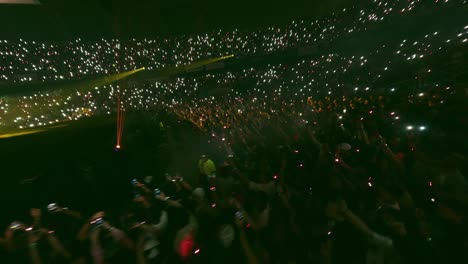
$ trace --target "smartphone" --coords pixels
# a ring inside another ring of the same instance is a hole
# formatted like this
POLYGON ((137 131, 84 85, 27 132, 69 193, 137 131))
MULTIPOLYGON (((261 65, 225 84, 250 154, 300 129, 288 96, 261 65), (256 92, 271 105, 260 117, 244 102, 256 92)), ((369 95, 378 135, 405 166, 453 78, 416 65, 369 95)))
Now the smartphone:
POLYGON ((53 212, 58 210, 58 205, 56 203, 52 203, 47 206, 48 211, 49 211, 53 212))
POLYGON ((236 218, 239 218, 237 219, 242 220, 244 217, 243 213, 241 211, 237 211, 235 214, 236 218))
POLYGON ((161 193, 160 189, 154 189, 154 195, 156 196, 160 196, 161 194, 161 193))
POLYGON ((18 222, 13 222, 11 223, 9 228, 12 230, 16 230, 20 228, 21 228, 22 224, 18 222))
POLYGON ((97 226, 99 226, 103 224, 104 223, 104 219, 102 218, 98 218, 96 219, 90 223, 93 224, 97 226))

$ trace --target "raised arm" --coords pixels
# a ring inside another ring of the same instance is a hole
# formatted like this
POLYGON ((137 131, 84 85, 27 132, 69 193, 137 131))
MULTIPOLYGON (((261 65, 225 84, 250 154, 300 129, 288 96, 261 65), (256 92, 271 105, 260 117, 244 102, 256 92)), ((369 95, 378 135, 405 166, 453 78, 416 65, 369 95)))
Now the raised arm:
POLYGON ((45 236, 46 236, 49 243, 54 252, 66 259, 69 260, 71 260, 71 254, 65 249, 63 245, 56 236, 55 236, 53 231, 50 231, 45 229, 41 229, 41 233, 45 236))
POLYGON ((344 205, 343 214, 346 220, 352 224, 355 228, 368 237, 370 241, 375 242, 379 244, 385 244, 383 245, 391 246, 393 243, 391 239, 382 236, 370 229, 366 223, 359 217, 356 215, 345 206, 344 205))
POLYGON ((27 231, 28 245, 28 249, 30 260, 32 264, 41 264, 42 262, 37 247, 37 243, 39 240, 39 236, 33 232, 29 231, 28 233, 27 231))
POLYGON ((99 240, 101 230, 100 228, 96 228, 91 231, 90 238, 90 253, 93 259, 93 263, 96 264, 104 264, 104 253, 100 243, 99 240))
POLYGON ((243 223, 242 221, 236 219, 236 223, 238 227, 239 233, 239 241, 243 252, 245 257, 246 257, 246 262, 249 264, 257 264, 259 263, 257 258, 254 253, 254 252, 251 247, 244 230, 243 223))
POLYGON ((380 135, 379 136, 379 144, 384 154, 398 169, 402 170, 404 169, 404 165, 402 161, 396 158, 396 157, 392 151, 388 146, 386 143, 384 138, 380 135))
POLYGON ((102 224, 102 228, 104 228, 108 230, 113 238, 118 242, 124 247, 130 250, 133 250, 134 248, 134 244, 132 240, 128 238, 126 234, 121 230, 112 226, 107 221, 102 224))
POLYGON ((360 121, 358 121, 357 128, 357 135, 360 140, 365 144, 367 145, 370 144, 370 141, 366 130, 362 122, 360 121))

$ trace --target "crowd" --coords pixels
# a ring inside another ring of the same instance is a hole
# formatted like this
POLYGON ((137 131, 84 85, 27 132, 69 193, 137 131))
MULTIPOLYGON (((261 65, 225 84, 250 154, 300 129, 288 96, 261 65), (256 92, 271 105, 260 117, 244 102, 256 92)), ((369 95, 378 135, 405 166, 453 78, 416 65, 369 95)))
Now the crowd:
MULTIPOLYGON (((132 198, 118 210, 99 212, 87 215, 56 204, 30 209, 30 217, 9 224, 1 241, 5 261, 9 263, 213 263, 410 263, 416 262, 439 263, 459 263, 467 260, 467 210, 466 157, 453 151, 453 147, 447 144, 450 131, 444 131, 442 127, 418 125, 407 126, 397 125, 378 106, 380 98, 368 102, 373 112, 362 112, 366 103, 352 100, 339 103, 335 101, 315 101, 311 97, 301 109, 306 111, 294 118, 286 113, 265 114, 247 106, 241 110, 246 112, 249 123, 238 124, 240 117, 234 115, 229 124, 220 123, 214 112, 193 125, 200 127, 200 136, 220 149, 202 157, 198 162, 199 175, 179 175, 177 171, 162 175, 138 177, 130 182, 132 198), (348 109, 340 111, 344 103, 348 109)), ((185 128, 177 115, 169 114, 164 124, 171 127, 168 133, 185 128)), ((424 111, 426 101, 412 109, 424 111)))
MULTIPOLYGON (((181 44, 173 43, 174 39, 140 41, 131 39, 123 49, 132 53, 120 54, 121 59, 130 63, 116 62, 116 52, 102 47, 111 47, 119 45, 117 40, 88 43, 74 41, 67 49, 71 52, 56 57, 58 61, 66 66, 70 76, 53 66, 50 72, 44 73, 47 78, 60 75, 65 79, 70 79, 72 75, 78 78, 88 75, 113 73, 145 66, 147 69, 189 63, 204 58, 232 54, 237 58, 253 56, 274 57, 272 62, 267 59, 260 65, 240 67, 228 67, 223 71, 206 72, 162 80, 143 80, 122 85, 116 84, 91 88, 82 83, 79 90, 71 89, 38 92, 21 96, 5 96, 0 99, 0 125, 5 128, 18 129, 43 126, 100 114, 111 114, 115 111, 118 96, 126 110, 152 109, 157 108, 163 110, 209 108, 217 104, 219 109, 227 107, 221 102, 232 102, 244 97, 254 100, 273 102, 275 98, 286 104, 304 102, 310 97, 323 100, 326 96, 337 99, 343 96, 349 98, 358 97, 366 99, 371 96, 393 97, 397 93, 401 96, 427 96, 427 90, 450 89, 458 77, 463 74, 463 59, 460 55, 467 43, 468 25, 457 22, 447 27, 430 27, 418 29, 418 33, 391 35, 388 39, 369 41, 357 47, 353 45, 355 37, 351 34, 336 41, 328 41, 331 46, 309 56, 294 55, 292 60, 284 62, 265 51, 244 54, 247 46, 263 47, 268 42, 268 33, 263 32, 261 40, 232 45, 240 48, 230 49, 230 42, 207 35, 203 37, 195 37, 193 42, 180 40, 181 44), (152 48, 147 45, 161 45, 165 43, 174 50, 169 52, 162 48, 152 48), (97 70, 81 64, 82 59, 99 66, 97 70), (205 39, 208 43, 201 45, 195 40, 205 39), (186 47, 197 50, 191 53, 186 47), (184 58, 193 53, 195 57, 184 58), (89 49, 80 45, 91 45, 89 49), (86 75, 78 71, 88 71, 86 75), (101 52, 104 59, 99 59, 101 52), (121 65, 126 69, 118 69, 121 65)), ((403 2, 392 2, 401 5, 421 6, 418 12, 412 8, 410 14, 430 11, 441 12, 464 6, 460 3, 403 2)), ((45 47, 44 52, 33 56, 20 55, 26 59, 53 60, 55 53, 62 54, 54 50, 49 57, 45 47)), ((292 22, 293 32, 309 32, 305 22, 292 22)), ((334 27, 336 21, 318 20, 312 24, 319 24, 322 32, 327 25, 334 27)), ((399 27, 394 17, 405 17, 406 13, 401 11, 386 19, 393 22, 392 27, 399 27)), ((11 54, 10 48, 20 46, 10 42, 0 48, 0 52, 11 54)), ((10 68, 7 78, 24 73, 7 65, 5 69, 10 68)), ((357 21, 361 21, 364 14, 378 12, 365 9, 359 12, 357 21)), ((265 103, 262 110, 268 113, 280 104, 275 104, 272 109, 267 109, 265 103)), ((0 62, 8 64, 15 60, 6 58, 0 62)), ((387 11, 392 7, 375 2, 378 7, 387 6, 387 11)), ((265 31, 277 34, 277 29, 273 28, 265 31)), ((47 44, 27 43, 43 47, 47 44)), ((295 44, 284 48, 301 47, 295 44)), ((349 14, 349 18, 356 18, 355 14, 349 14)), ((11 86, 13 81, 5 79, 11 86)), ((191 120, 200 118, 192 115, 191 120)), ((30 62, 20 62, 22 66, 30 62)), ((384 30, 386 25, 377 28, 384 30)), ((243 32, 248 35, 254 32, 243 32)), ((353 24, 345 23, 347 27, 353 24)), ((443 99, 438 102, 444 104, 443 99)))
MULTIPOLYGON (((459 68, 466 63, 458 55, 466 46, 468 25, 457 24, 452 27, 428 27, 408 36, 397 36, 356 50, 340 47, 339 41, 353 44, 353 36, 388 26, 384 21, 432 10, 465 7, 467 1, 373 1, 362 7, 358 4, 324 19, 311 22, 302 21, 255 31, 221 31, 198 35, 146 40, 104 40, 89 42, 81 40, 52 44, 29 41, 0 41, 0 80, 11 83, 73 79, 94 75, 106 75, 142 67, 153 69, 185 64, 206 58, 234 54, 238 57, 267 57, 279 51, 326 43, 332 46, 323 53, 305 57, 297 56, 292 60, 183 76, 164 80, 121 83, 77 90, 47 91, 21 96, 0 97, 0 125, 4 128, 30 128, 79 119, 88 116, 113 114, 118 103, 129 113, 143 111, 154 118, 155 126, 168 135, 159 141, 165 145, 176 134, 187 130, 196 131, 204 146, 211 146, 209 153, 200 153, 200 160, 178 166, 197 168, 197 176, 161 168, 152 176, 131 172, 127 202, 102 211, 86 212, 55 203, 35 205, 24 219, 12 218, 0 242, 0 258, 7 263, 365 263, 463 263, 468 261, 467 197, 466 118, 466 87, 457 82, 459 68)), ((177 162, 178 156, 162 154, 155 149, 165 164, 177 162)))
POLYGON ((335 40, 341 41, 371 29, 387 20, 408 16, 427 9, 442 12, 456 8, 462 8, 467 4, 454 1, 434 1, 428 2, 416 1, 367 1, 339 11, 329 16, 313 21, 294 21, 287 25, 277 26, 255 30, 243 31, 239 30, 227 31, 222 30, 203 34, 151 39, 132 39, 128 40, 110 39, 103 39, 96 41, 87 41, 80 39, 70 41, 49 43, 26 40, 0 40, 0 82, 15 83, 44 82, 58 80, 76 79, 88 76, 103 75, 145 67, 149 70, 169 66, 187 64, 203 59, 234 54, 238 57, 253 56, 263 56, 287 49, 309 47, 328 44, 333 44, 335 40))

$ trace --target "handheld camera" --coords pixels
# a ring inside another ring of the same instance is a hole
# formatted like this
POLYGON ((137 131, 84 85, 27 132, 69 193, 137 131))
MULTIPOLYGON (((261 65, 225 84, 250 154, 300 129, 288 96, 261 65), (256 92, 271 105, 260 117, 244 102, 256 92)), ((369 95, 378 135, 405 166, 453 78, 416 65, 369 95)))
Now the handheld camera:
POLYGON ((137 179, 135 177, 131 182, 132 185, 135 186, 139 183, 137 179))
POLYGON ((154 195, 156 196, 160 196, 161 194, 161 190, 157 188, 155 189, 154 190, 154 195))
POLYGON ((236 218, 240 220, 243 220, 244 218, 244 216, 242 212, 241 211, 237 211, 235 214, 236 218))
POLYGON ((100 217, 101 218, 94 219, 96 220, 91 221, 91 224, 96 226, 100 226, 104 223, 104 219, 100 217))
POLYGON ((47 210, 50 212, 55 212, 59 210, 60 208, 57 203, 52 203, 47 206, 47 210))

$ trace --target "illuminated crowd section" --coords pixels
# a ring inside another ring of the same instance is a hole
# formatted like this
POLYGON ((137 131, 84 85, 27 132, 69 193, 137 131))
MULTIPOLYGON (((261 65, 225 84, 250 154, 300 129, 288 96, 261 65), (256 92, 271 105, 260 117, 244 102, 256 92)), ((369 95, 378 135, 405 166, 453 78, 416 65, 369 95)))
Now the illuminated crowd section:
MULTIPOLYGON (((127 110, 150 109, 171 111, 201 127, 231 127, 245 120, 268 118, 272 115, 288 115, 299 123, 306 123, 304 108, 317 112, 332 109, 340 113, 341 118, 352 109, 365 109, 367 114, 372 114, 375 108, 383 109, 394 122, 404 122, 404 115, 397 107, 385 104, 389 99, 400 100, 409 98, 434 107, 444 103, 446 97, 455 93, 451 78, 442 78, 444 67, 430 60, 454 50, 466 48, 468 36, 468 21, 464 24, 458 24, 433 30, 434 27, 420 28, 419 33, 409 36, 392 36, 390 41, 355 52, 328 48, 316 54, 291 63, 277 63, 220 72, 207 72, 192 76, 179 77, 160 81, 135 83, 121 87, 114 85, 77 90, 66 90, 0 98, 0 127, 5 128, 30 128, 78 119, 82 117, 103 114, 112 114, 116 109, 116 95, 121 94, 123 108, 127 110), (401 70, 422 64, 410 78, 421 77, 428 81, 423 86, 411 87, 396 78, 401 70)), ((290 49, 323 45, 330 47, 376 28, 387 20, 408 16, 423 12, 467 7, 466 1, 369 1, 364 8, 356 6, 342 10, 322 19, 314 21, 294 21, 287 25, 250 31, 219 31, 197 35, 189 35, 169 38, 133 40, 102 40, 89 42, 78 39, 74 41, 61 43, 42 43, 31 41, 0 41, 0 83, 7 84, 77 79, 88 76, 107 75, 144 67, 148 70, 188 64, 201 60, 233 54, 238 58, 269 55, 290 49)))
MULTIPOLYGON (((78 39, 74 41, 59 43, 44 43, 22 40, 14 41, 0 40, 0 81, 20 82, 57 80, 78 78, 89 75, 107 74, 144 67, 150 70, 168 66, 187 64, 192 62, 211 57, 219 57, 235 53, 236 57, 258 55, 264 55, 295 47, 308 46, 327 43, 367 30, 394 17, 406 16, 428 8, 447 9, 459 6, 466 7, 466 1, 444 1, 369 1, 364 8, 355 7, 342 10, 322 19, 313 21, 292 21, 289 25, 264 28, 254 31, 218 31, 204 34, 155 39, 135 39, 129 40, 103 39, 91 42, 78 39), (23 77, 17 78, 18 75, 24 75, 23 77)), ((467 40, 465 34, 463 40, 467 40)))

